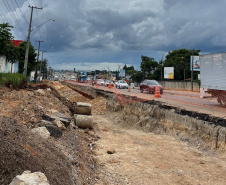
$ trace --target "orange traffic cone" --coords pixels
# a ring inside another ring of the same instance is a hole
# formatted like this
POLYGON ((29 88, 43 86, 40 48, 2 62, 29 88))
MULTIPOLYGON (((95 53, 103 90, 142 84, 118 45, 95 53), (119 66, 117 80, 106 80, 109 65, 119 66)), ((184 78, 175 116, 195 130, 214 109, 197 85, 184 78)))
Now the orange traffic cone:
POLYGON ((109 83, 108 87, 111 88, 111 83, 109 83))
POLYGON ((138 90, 140 90, 140 87, 138 85, 138 90))
POLYGON ((159 98, 161 98, 160 92, 160 88, 161 87, 157 86, 155 88, 155 93, 154 97, 159 98))

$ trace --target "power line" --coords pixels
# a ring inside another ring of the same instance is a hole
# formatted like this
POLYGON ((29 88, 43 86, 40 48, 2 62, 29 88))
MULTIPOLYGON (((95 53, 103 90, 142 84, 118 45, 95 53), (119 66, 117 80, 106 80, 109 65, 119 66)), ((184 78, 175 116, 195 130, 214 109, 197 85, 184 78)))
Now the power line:
MULTIPOLYGON (((3 22, 5 22, 4 19, 5 18, 6 19, 3 13, 2 12, 0 8, 0 14, 2 18, 3 22)), ((7 22, 7 21, 6 20, 6 22, 7 22)))
MULTIPOLYGON (((9 22, 2 12, 2 10, 0 8, 1 13, 5 19, 8 24, 9 22)), ((16 32, 15 32, 18 37, 22 37, 16 32)))
POLYGON ((29 0, 27 0, 29 6, 31 6, 29 2, 29 0))
POLYGON ((19 9, 19 10, 24 18, 29 25, 29 22, 28 21, 22 12, 16 0, 15 0, 16 4, 19 9))
POLYGON ((11 15, 15 23, 17 24, 18 28, 24 37, 26 38, 26 35, 25 35, 23 27, 21 26, 13 12, 7 0, 5 1, 3 0, 3 2, 5 5, 7 9, 11 15))

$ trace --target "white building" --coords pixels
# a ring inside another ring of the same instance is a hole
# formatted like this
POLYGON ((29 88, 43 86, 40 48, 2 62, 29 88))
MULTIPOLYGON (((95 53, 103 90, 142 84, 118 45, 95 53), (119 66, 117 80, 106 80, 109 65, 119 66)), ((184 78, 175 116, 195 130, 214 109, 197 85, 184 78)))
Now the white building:
POLYGON ((14 73, 18 72, 19 64, 19 62, 11 63, 6 61, 6 56, 4 55, 0 55, 0 73, 11 73, 11 67, 12 69, 12 73, 14 73))

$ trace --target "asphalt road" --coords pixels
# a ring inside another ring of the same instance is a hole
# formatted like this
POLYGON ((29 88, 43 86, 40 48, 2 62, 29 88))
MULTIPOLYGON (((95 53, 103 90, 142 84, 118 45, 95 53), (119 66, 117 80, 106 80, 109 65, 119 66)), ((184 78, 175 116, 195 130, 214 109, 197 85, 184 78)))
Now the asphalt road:
MULTIPOLYGON (((164 92, 161 96, 161 98, 156 98, 155 99, 154 94, 149 94, 146 92, 142 93, 136 88, 132 89, 131 88, 129 92, 128 89, 118 89, 114 87, 110 88, 102 86, 92 86, 95 88, 114 92, 117 94, 123 94, 133 96, 147 100, 154 100, 163 102, 167 104, 171 105, 188 110, 209 114, 218 117, 222 117, 226 118, 226 107, 223 107, 218 103, 216 98, 206 98, 204 99, 200 98, 200 96, 199 92, 182 91, 170 90, 164 90, 164 92)), ((80 85, 90 86, 91 85, 87 84, 80 83, 80 85)), ((76 82, 71 82, 74 83, 76 82)))

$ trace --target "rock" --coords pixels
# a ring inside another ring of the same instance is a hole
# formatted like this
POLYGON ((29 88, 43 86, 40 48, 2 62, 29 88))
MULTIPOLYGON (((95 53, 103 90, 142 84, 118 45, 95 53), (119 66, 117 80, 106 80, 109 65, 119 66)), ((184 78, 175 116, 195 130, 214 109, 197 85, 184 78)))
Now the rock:
POLYGON ((55 138, 58 138, 62 136, 62 130, 60 130, 60 128, 54 123, 47 123, 45 126, 48 131, 49 131, 50 135, 51 136, 55 138))
POLYGON ((54 121, 55 119, 56 118, 52 115, 48 114, 43 114, 42 117, 42 119, 49 121, 54 121))
POLYGON ((35 91, 36 96, 37 95, 41 95, 39 94, 44 95, 45 95, 45 91, 43 89, 39 89, 35 91))
POLYGON ((80 128, 93 128, 93 117, 89 115, 74 115, 76 127, 77 126, 80 128))
POLYGON ((43 114, 42 118, 45 120, 49 121, 53 122, 52 121, 56 120, 60 120, 65 126, 66 127, 68 127, 70 125, 71 119, 71 118, 63 114, 56 111, 51 110, 52 113, 48 114, 43 114))
POLYGON ((110 154, 114 154, 116 152, 114 148, 111 148, 107 150, 107 153, 110 154))
POLYGON ((40 127, 47 125, 48 123, 51 124, 52 124, 52 122, 44 120, 40 120, 40 122, 38 124, 39 128, 40 127))
POLYGON ((178 176, 182 176, 183 175, 183 171, 179 169, 177 169, 176 173, 178 176))
POLYGON ((53 123, 55 123, 58 127, 59 129, 63 131, 67 129, 66 128, 64 124, 59 120, 54 120, 53 123))
POLYGON ((66 120, 70 123, 71 119, 71 118, 61 113, 57 112, 55 112, 54 115, 55 117, 60 118, 66 120))
POLYGON ((92 105, 88 103, 77 102, 75 107, 74 110, 75 115, 76 114, 87 115, 91 115, 91 109, 92 105))
POLYGON ((25 172, 21 175, 17 175, 10 184, 11 185, 49 185, 49 183, 46 177, 43 173, 39 172, 36 172, 32 173, 29 171, 23 171, 25 172))
POLYGON ((43 138, 46 139, 50 137, 50 133, 49 132, 46 128, 47 127, 37 127, 39 128, 35 128, 30 131, 32 132, 39 135, 43 138))

